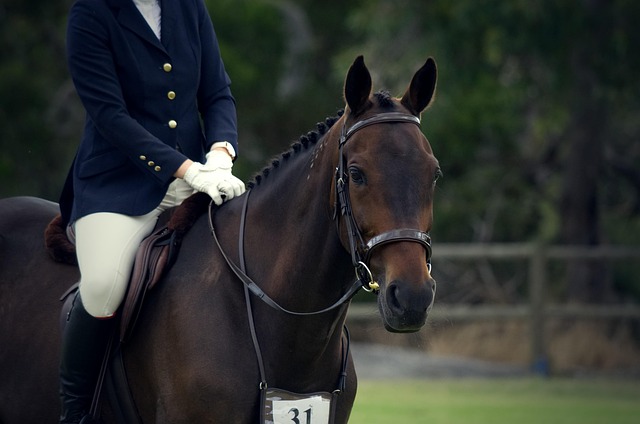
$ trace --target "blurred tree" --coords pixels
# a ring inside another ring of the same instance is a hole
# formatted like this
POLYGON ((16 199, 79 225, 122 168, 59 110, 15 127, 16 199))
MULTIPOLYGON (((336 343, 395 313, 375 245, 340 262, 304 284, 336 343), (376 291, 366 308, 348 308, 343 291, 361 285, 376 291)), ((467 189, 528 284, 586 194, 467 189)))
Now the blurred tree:
MULTIPOLYGON (((354 13, 352 21, 370 56, 384 65, 375 66, 388 74, 384 78, 391 86, 410 63, 402 57, 418 58, 430 53, 437 57, 440 73, 438 99, 424 126, 446 173, 436 206, 435 238, 453 241, 509 241, 538 240, 573 244, 626 243, 638 241, 628 234, 613 229, 615 220, 619 226, 638 229, 640 221, 638 214, 640 169, 631 163, 640 163, 637 120, 640 109, 638 90, 639 61, 632 48, 640 44, 638 32, 633 29, 634 17, 640 16, 639 3, 626 1, 471 1, 378 1, 371 2, 354 13)), ((579 261, 569 267, 569 298, 578 301, 602 300, 612 294, 611 282, 597 266, 579 261)))
POLYGON ((207 1, 220 41, 225 63, 233 81, 232 89, 238 104, 242 160, 239 164, 242 175, 247 176, 265 163, 265 158, 284 150, 301 135, 314 128, 315 123, 334 113, 343 106, 342 86, 347 64, 338 76, 332 73, 332 57, 344 47, 345 40, 351 39, 346 20, 350 11, 358 7, 360 1, 345 3, 338 0, 319 2, 308 0, 218 0, 207 1))
POLYGON ((277 147, 272 137, 265 136, 265 132, 274 116, 273 102, 277 97, 278 78, 282 73, 282 59, 285 48, 285 35, 282 16, 274 6, 265 1, 230 0, 206 1, 217 33, 225 66, 232 80, 232 90, 237 102, 239 125, 240 145, 242 161, 238 161, 238 171, 245 176, 264 160, 265 153, 274 151, 277 147))
POLYGON ((71 86, 65 85, 66 67, 64 51, 64 19, 69 2, 49 2, 33 0, 5 0, 0 7, 0 50, 2 57, 0 64, 0 138, 0 178, 3 182, 0 188, 0 196, 27 194, 56 198, 68 165, 68 146, 69 116, 65 114, 68 96, 71 92, 71 86))
MULTIPOLYGON (((637 91, 640 87, 634 75, 639 69, 637 59, 631 50, 633 43, 640 43, 640 38, 633 29, 634 19, 630 16, 639 16, 640 7, 622 2, 612 2, 601 0, 583 0, 577 10, 571 10, 579 19, 575 24, 577 33, 582 35, 572 39, 573 45, 568 58, 568 67, 573 77, 568 85, 567 96, 571 99, 568 105, 571 110, 570 120, 566 132, 567 144, 565 156, 566 167, 560 209, 563 225, 561 236, 563 243, 596 245, 607 239, 603 232, 602 215, 606 213, 607 198, 601 199, 611 173, 616 173, 618 157, 613 163, 606 160, 605 146, 612 150, 620 122, 616 114, 621 102, 638 114, 638 99, 624 103, 625 90, 637 91)), ((579 301, 597 301, 611 296, 611 291, 602 262, 598 261, 575 260, 569 263, 568 277, 570 298, 579 301)), ((620 147, 633 145, 634 140, 630 139, 620 147)), ((640 169, 636 167, 635 178, 640 174, 640 169)), ((638 192, 631 196, 638 202, 638 192)), ((635 156, 636 164, 640 158, 635 156)))
MULTIPOLYGON (((438 241, 537 241, 576 244, 637 243, 640 232, 640 78, 640 57, 633 51, 640 43, 640 32, 635 30, 635 18, 640 15, 640 2, 625 0, 500 1, 496 0, 361 0, 346 2, 339 0, 206 0, 215 26, 238 105, 241 157, 236 169, 244 179, 261 166, 267 157, 285 149, 295 139, 342 106, 343 76, 356 55, 362 54, 373 73, 374 86, 401 95, 410 77, 429 55, 435 56, 440 70, 437 102, 424 118, 423 126, 446 173, 439 186, 433 237, 438 241)), ((31 194, 56 200, 78 141, 84 116, 67 73, 64 46, 66 15, 72 1, 3 0, 0 9, 0 197, 31 194)), ((601 299, 612 294, 611 279, 594 265, 576 262, 570 269, 570 298, 581 301, 601 299)))

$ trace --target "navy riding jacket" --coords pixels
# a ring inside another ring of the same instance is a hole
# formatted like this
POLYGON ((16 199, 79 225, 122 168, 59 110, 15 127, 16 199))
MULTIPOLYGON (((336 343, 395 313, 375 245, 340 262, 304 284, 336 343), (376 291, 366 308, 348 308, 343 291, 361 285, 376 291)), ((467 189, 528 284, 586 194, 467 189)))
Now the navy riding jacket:
POLYGON ((78 94, 87 113, 83 135, 60 202, 63 217, 69 222, 94 212, 113 212, 131 215, 141 215, 149 212, 159 205, 175 172, 187 158, 202 162, 205 154, 215 141, 229 141, 238 152, 235 102, 230 91, 230 80, 224 68, 213 26, 203 0, 161 0, 161 41, 157 38, 132 0, 78 0, 72 7, 68 18, 67 43, 68 66, 78 94))

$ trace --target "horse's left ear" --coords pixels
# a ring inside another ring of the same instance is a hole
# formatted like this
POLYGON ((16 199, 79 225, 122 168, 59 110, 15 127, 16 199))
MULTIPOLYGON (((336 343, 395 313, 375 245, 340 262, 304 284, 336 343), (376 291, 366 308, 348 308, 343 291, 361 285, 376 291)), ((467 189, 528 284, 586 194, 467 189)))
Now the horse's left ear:
POLYGON ((401 99, 401 103, 411 111, 414 115, 419 116, 424 109, 428 107, 433 100, 436 88, 437 78, 437 69, 435 60, 430 56, 425 63, 414 75, 409 87, 401 99))

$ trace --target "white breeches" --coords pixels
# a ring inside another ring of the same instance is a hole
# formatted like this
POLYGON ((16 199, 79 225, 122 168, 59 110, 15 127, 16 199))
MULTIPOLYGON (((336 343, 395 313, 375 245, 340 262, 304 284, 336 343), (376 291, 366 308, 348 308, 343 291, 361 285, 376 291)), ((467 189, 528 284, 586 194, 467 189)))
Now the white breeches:
POLYGON ((165 197, 157 208, 145 215, 139 216, 130 216, 114 213, 103 212, 91 214, 78 219, 74 225, 76 249, 81 276, 80 289, 83 305, 90 315, 100 318, 111 317, 117 310, 125 294, 132 270, 136 252, 142 240, 153 231, 158 217, 165 209, 178 205, 193 193, 193 189, 180 179, 176 179, 170 186, 165 197))

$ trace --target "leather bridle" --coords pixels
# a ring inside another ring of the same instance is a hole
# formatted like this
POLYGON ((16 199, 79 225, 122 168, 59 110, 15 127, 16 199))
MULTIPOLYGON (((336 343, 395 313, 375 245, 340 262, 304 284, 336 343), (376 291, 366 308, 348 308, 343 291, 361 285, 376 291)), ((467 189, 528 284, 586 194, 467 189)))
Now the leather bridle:
POLYGON ((337 213, 339 209, 346 223, 350 251, 356 276, 364 290, 378 292, 379 284, 374 280, 368 265, 373 251, 377 248, 386 244, 404 241, 417 242, 425 248, 427 264, 431 270, 431 239, 428 233, 420 230, 404 228, 391 230, 374 236, 365 244, 362 234, 353 214, 349 193, 349 176, 345 170, 347 166, 347 160, 342 150, 350 138, 358 131, 370 125, 389 123, 410 123, 420 126, 420 119, 416 116, 399 112, 389 112, 378 114, 357 122, 347 130, 346 121, 343 125, 339 142, 339 159, 335 177, 336 203, 334 207, 334 218, 338 226, 337 213))
MULTIPOLYGON (((408 114, 392 112, 375 115, 358 122, 347 130, 345 124, 342 129, 339 145, 339 163, 336 169, 336 201, 334 213, 334 219, 339 227, 336 211, 340 210, 345 219, 348 231, 349 247, 356 276, 356 280, 348 290, 336 301, 331 305, 321 310, 306 312, 288 310, 269 297, 246 273, 246 268, 244 246, 245 228, 250 190, 245 193, 240 222, 238 250, 240 264, 236 265, 225 252, 218 239, 213 223, 213 201, 209 208, 209 224, 211 233, 222 256, 236 276, 242 281, 245 287, 245 296, 248 300, 249 291, 271 307, 291 315, 306 316, 321 314, 336 309, 346 303, 361 289, 377 292, 379 288, 378 284, 374 280, 368 265, 372 253, 376 248, 389 243, 407 241, 420 243, 425 248, 427 264, 430 271, 431 245, 431 240, 428 233, 420 230, 403 228, 382 233, 373 237, 365 243, 352 211, 348 190, 348 177, 345 173, 346 161, 343 151, 343 147, 352 135, 360 129, 370 125, 386 123, 410 123, 420 126, 419 118, 408 114)), ((246 303, 250 314, 251 312, 250 304, 246 303)))

